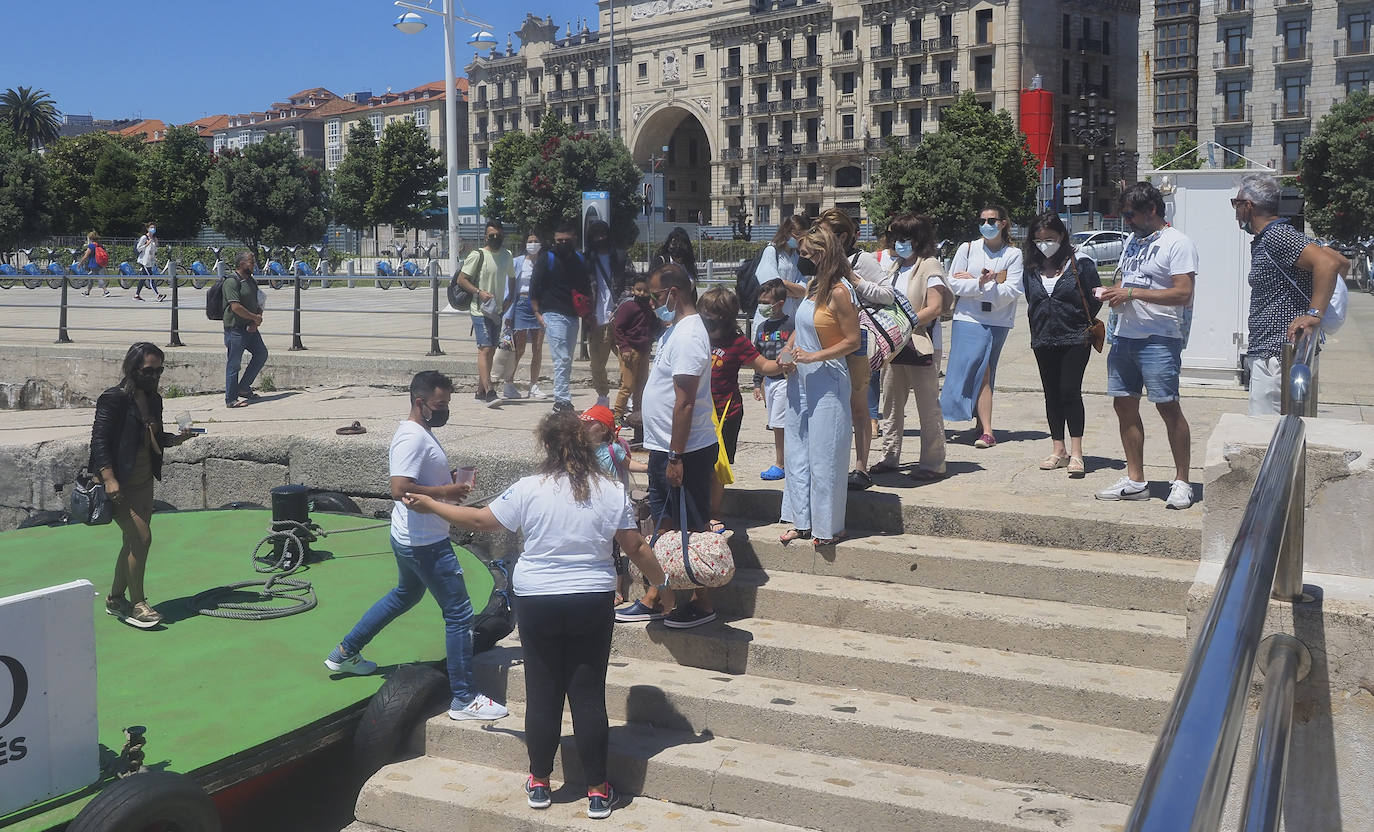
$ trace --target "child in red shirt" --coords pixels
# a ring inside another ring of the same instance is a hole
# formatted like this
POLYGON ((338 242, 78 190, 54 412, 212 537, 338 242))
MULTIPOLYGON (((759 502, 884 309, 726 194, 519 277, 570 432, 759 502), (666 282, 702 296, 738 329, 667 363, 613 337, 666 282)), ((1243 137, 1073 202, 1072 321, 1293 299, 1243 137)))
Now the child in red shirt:
MULTIPOLYGON (((743 413, 743 399, 739 386, 740 367, 747 366, 765 375, 780 375, 782 371, 778 363, 760 355, 749 338, 738 327, 739 303, 734 291, 721 285, 704 292, 697 304, 697 309, 710 337, 712 349, 712 370, 711 389, 714 408, 721 424, 721 432, 728 458, 733 466, 743 413)), ((724 532, 726 528, 719 518, 724 485, 713 479, 711 494, 711 531, 724 532)))

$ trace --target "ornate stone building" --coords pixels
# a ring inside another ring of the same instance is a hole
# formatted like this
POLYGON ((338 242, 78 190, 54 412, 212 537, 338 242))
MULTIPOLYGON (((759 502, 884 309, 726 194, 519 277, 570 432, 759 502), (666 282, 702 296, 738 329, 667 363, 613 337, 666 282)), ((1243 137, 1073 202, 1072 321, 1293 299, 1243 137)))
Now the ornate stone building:
MULTIPOLYGON (((470 63, 472 162, 483 167, 492 142, 510 130, 532 130, 547 109, 582 128, 611 130, 621 137, 644 169, 663 173, 665 220, 723 225, 742 203, 760 224, 774 223, 785 214, 837 205, 861 217, 861 200, 870 173, 889 141, 912 147, 939 124, 941 111, 967 89, 988 107, 1006 109, 1020 119, 1020 93, 1037 74, 1056 99, 1056 135, 1066 130, 1069 110, 1088 91, 1116 109, 1119 136, 1135 138, 1137 0, 839 0, 622 0, 599 0, 599 26, 563 24, 528 16, 517 35, 520 41, 470 63), (612 51, 619 85, 612 95, 612 51)), ((1081 172, 1087 154, 1069 138, 1057 135, 1045 157, 1061 177, 1081 172)))

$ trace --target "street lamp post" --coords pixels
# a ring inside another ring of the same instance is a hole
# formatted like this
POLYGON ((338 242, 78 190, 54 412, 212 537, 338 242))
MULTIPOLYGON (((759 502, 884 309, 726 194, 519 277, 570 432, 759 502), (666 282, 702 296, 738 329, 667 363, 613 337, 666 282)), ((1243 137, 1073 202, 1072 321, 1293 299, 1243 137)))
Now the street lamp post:
POLYGON ((1138 169, 1139 151, 1126 151, 1126 143, 1125 139, 1118 139, 1116 151, 1107 150, 1103 156, 1108 174, 1117 187, 1124 190, 1125 184, 1125 178, 1128 173, 1133 177, 1138 169))
POLYGON ((459 232, 459 219, 457 202, 458 142, 465 137, 458 136, 458 96, 456 80, 456 23, 460 21, 479 28, 468 42, 471 46, 493 48, 497 45, 489 24, 468 15, 460 0, 443 0, 443 9, 438 11, 426 6, 414 5, 403 0, 395 0, 394 5, 407 10, 393 25, 404 34, 415 34, 427 27, 420 13, 435 14, 443 18, 445 53, 445 94, 448 224, 450 273, 456 274, 458 268, 459 232), (454 10, 455 1, 464 14, 457 14, 454 10))
POLYGON ((733 239, 747 242, 751 240, 752 232, 752 223, 749 219, 749 213, 745 206, 747 198, 742 185, 737 199, 739 203, 732 223, 733 229, 733 239))
MULTIPOLYGON (((1115 134, 1117 116, 1115 110, 1098 102, 1097 94, 1093 92, 1084 97, 1080 98, 1079 107, 1069 112, 1069 127, 1079 144, 1090 150, 1110 145, 1110 141, 1115 134)), ((1089 228, 1094 227, 1095 198, 1094 169, 1095 156, 1090 153, 1086 155, 1088 172, 1088 220, 1089 228)))

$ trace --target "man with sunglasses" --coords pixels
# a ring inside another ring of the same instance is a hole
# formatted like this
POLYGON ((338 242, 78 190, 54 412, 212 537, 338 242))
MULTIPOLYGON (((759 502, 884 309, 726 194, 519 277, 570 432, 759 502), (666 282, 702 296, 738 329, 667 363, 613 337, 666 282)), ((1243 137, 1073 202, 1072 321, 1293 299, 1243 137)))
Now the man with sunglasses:
POLYGON ((1198 260, 1197 247, 1186 235, 1166 223, 1163 196, 1152 184, 1140 182, 1125 190, 1120 199, 1122 217, 1132 233, 1119 264, 1117 284, 1102 290, 1101 299, 1117 313, 1113 345, 1108 357, 1108 395, 1112 396, 1127 464, 1126 477, 1094 496, 1101 500, 1144 500, 1150 498, 1144 471, 1144 430, 1138 401, 1144 390, 1164 421, 1176 471, 1166 503, 1170 509, 1186 509, 1193 504, 1193 489, 1188 480, 1190 467, 1190 428, 1179 403, 1181 353, 1186 342, 1198 260))
POLYGON ((223 310, 224 342, 227 350, 225 399, 227 408, 242 407, 259 397, 251 387, 268 360, 268 352, 259 330, 263 318, 258 285, 254 277, 256 262, 254 253, 245 250, 236 257, 234 273, 223 279, 223 310), (242 355, 246 349, 251 357, 247 369, 240 378, 242 355))

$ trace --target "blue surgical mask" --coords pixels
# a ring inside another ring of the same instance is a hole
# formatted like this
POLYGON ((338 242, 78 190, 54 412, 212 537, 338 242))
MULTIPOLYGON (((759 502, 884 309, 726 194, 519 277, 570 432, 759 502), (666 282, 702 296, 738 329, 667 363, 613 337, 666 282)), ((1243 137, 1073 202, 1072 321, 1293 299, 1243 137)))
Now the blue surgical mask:
POLYGON ((989 225, 987 224, 980 224, 979 230, 983 237, 988 240, 994 239, 1000 235, 1001 231, 1000 227, 996 224, 989 225))
POLYGON ((154 227, 150 227, 147 232, 149 236, 157 234, 156 233, 156 228, 154 227))
POLYGON ((786 245, 789 250, 797 250, 799 247, 799 241, 795 238, 788 238, 786 245))
POLYGON ((665 323, 672 323, 675 316, 675 312, 667 307, 667 303, 654 309, 655 313, 659 320, 665 323))
POLYGON ((913 247, 911 242, 907 241, 899 241, 894 244, 894 251, 897 257, 904 260, 912 256, 913 252, 913 247))

